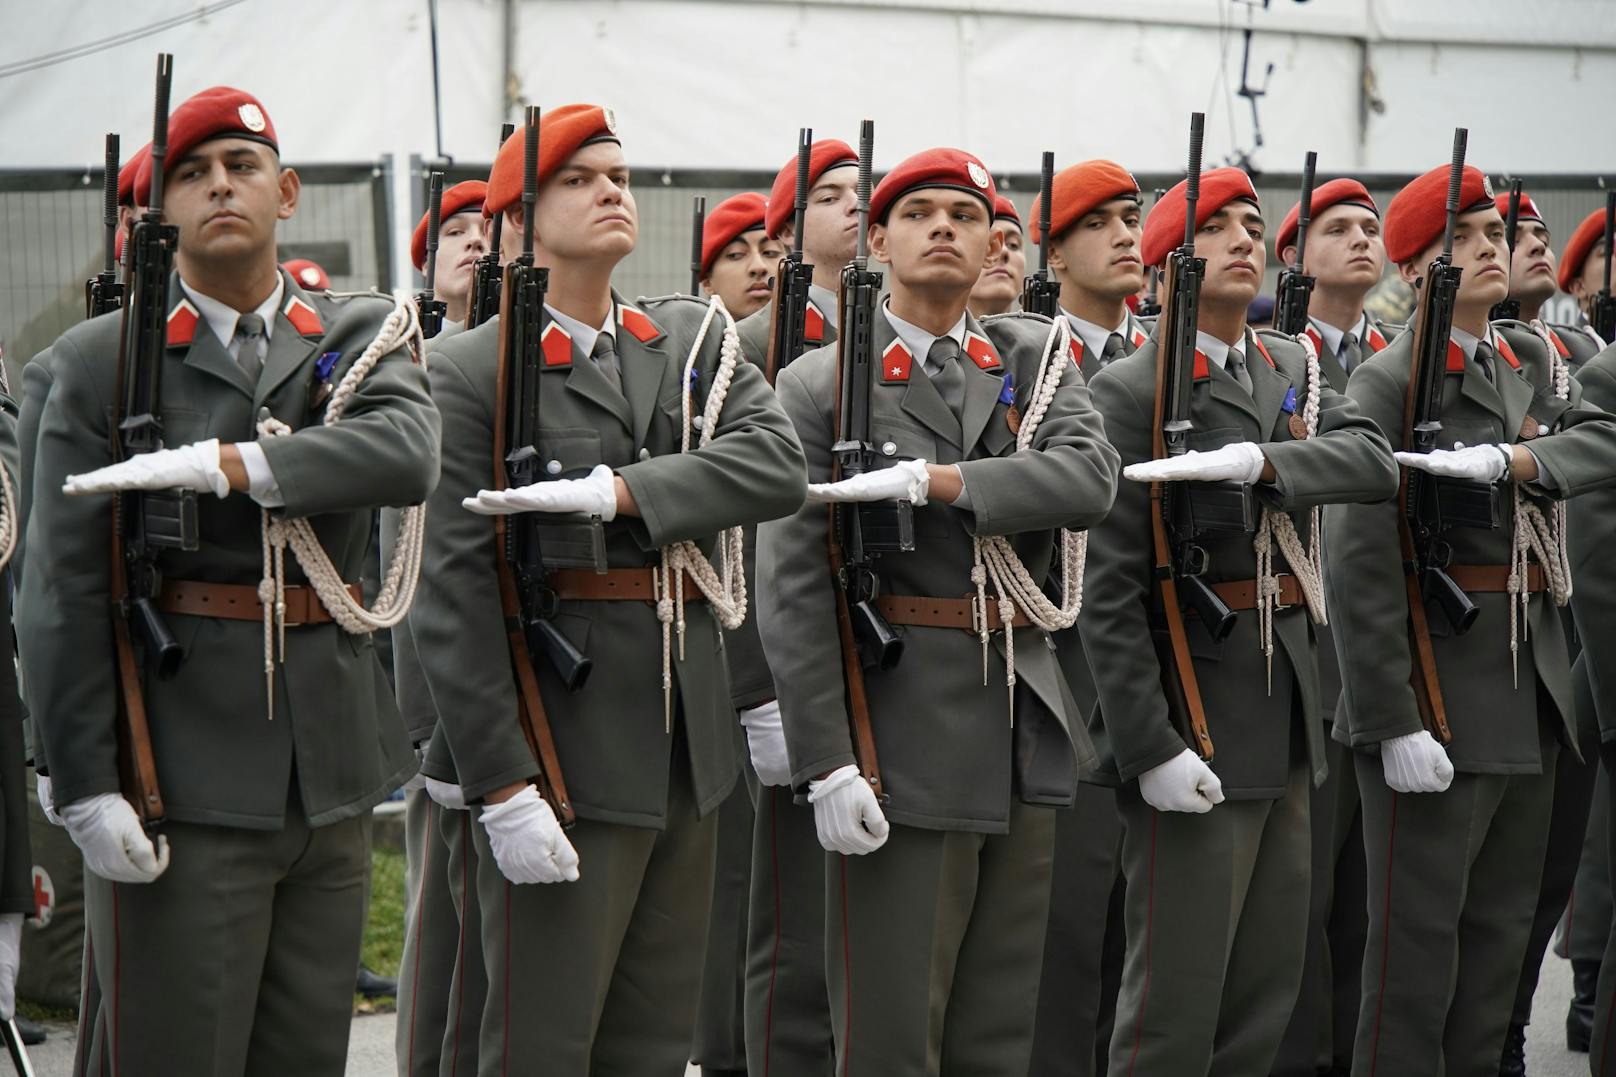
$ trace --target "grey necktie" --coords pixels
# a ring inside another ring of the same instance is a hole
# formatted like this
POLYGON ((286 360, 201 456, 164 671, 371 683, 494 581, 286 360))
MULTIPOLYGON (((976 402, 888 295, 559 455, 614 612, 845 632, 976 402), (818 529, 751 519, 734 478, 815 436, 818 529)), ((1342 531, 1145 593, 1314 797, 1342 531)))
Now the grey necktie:
POLYGON ((1494 357, 1492 347, 1485 341, 1479 341, 1476 347, 1474 357, 1477 364, 1481 369, 1489 382, 1496 385, 1496 381, 1493 361, 1494 357))
POLYGON ((602 332, 597 335, 591 355, 597 366, 615 390, 621 393, 622 388, 614 337, 611 333, 602 332))
POLYGON ((931 378, 934 386, 957 419, 961 416, 964 394, 964 374, 959 358, 959 346, 951 337, 940 337, 933 342, 927 356, 926 371, 931 378))
POLYGON ((1228 352, 1226 363, 1226 370, 1248 394, 1252 392, 1252 383, 1243 352, 1232 348, 1228 352))
POLYGON ((1343 334, 1339 357, 1343 370, 1350 373, 1357 363, 1359 355, 1358 348, 1358 341, 1355 335, 1351 333, 1343 334))
POLYGON ((239 315, 234 336, 239 343, 237 350, 237 361, 250 382, 256 385, 262 372, 264 355, 267 345, 264 318, 256 313, 247 313, 239 315))
POLYGON ((1108 336, 1101 354, 1100 359, 1102 369, 1107 366, 1114 360, 1123 356, 1124 352, 1124 342, 1120 334, 1114 332, 1108 336))

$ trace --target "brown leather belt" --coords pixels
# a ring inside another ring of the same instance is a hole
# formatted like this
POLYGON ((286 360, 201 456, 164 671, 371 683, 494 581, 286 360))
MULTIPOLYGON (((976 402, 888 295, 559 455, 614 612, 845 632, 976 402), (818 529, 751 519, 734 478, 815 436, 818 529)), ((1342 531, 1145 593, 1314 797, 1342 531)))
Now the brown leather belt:
MULTIPOLYGON (((1211 588, 1232 611, 1254 610, 1256 606, 1257 582, 1254 578, 1210 584, 1211 588)), ((1301 588, 1294 576, 1290 574, 1279 574, 1277 578, 1279 585, 1279 603, 1283 608, 1303 604, 1304 599, 1301 588)))
MULTIPOLYGON (((950 598, 888 594, 876 597, 876 605, 881 614, 892 624, 946 628, 951 628, 973 633, 977 630, 973 612, 973 598, 950 598)), ((988 619, 990 632, 1003 629, 996 599, 988 599, 988 619)), ((1029 627, 1031 623, 1019 607, 1015 612, 1012 624, 1017 628, 1029 627)))
MULTIPOLYGON (((165 580, 159 599, 159 607, 163 612, 183 615, 247 621, 262 621, 263 613, 256 586, 180 580, 165 580)), ((284 588, 285 626, 290 627, 331 623, 334 619, 310 586, 290 585, 284 588)), ((356 602, 362 602, 362 589, 358 583, 349 583, 346 588, 356 602)))
MULTIPOLYGON (((600 573, 585 569, 570 569, 551 571, 545 580, 560 599, 592 601, 642 601, 655 606, 658 596, 652 568, 619 568, 600 573)), ((706 600, 689 575, 681 575, 683 598, 686 603, 706 600)))
MULTIPOLYGON (((1453 565, 1446 570, 1457 586, 1465 592, 1480 593, 1507 593, 1510 567, 1506 565, 1453 565)), ((1528 566, 1527 577, 1527 590, 1531 593, 1547 591, 1547 583, 1540 565, 1533 563, 1528 566)))

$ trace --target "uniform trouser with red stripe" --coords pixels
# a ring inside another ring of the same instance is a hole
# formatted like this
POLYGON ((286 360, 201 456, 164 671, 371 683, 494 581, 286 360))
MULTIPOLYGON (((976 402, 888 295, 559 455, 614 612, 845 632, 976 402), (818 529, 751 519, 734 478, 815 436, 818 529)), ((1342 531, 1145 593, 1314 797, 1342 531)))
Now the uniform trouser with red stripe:
MULTIPOLYGON (((173 850, 168 870, 151 884, 113 884, 87 872, 84 880, 102 1002, 96 1028, 113 1060, 112 1073, 126 1077, 214 1077, 219 1074, 273 1077, 340 1077, 344 1073, 370 871, 371 813, 310 829, 293 796, 283 828, 274 832, 169 821, 163 828, 173 850)), ((91 1074, 108 1073, 92 1059, 91 1074)))
MULTIPOLYGON (((697 1014, 689 1059, 707 1071, 745 1071, 747 1067, 743 1005, 747 934, 747 910, 754 813, 750 790, 740 782, 718 810, 716 865, 712 903, 697 1014)), ((743 763, 749 780, 751 767, 743 763)))
POLYGON ((712 890, 717 814, 697 819, 686 752, 675 749, 664 830, 580 819, 568 835, 579 856, 579 881, 567 883, 511 885, 499 871, 482 825, 473 824, 488 992, 481 1029, 479 1062, 481 1077, 663 1077, 684 1072, 695 1016, 712 890))
POLYGON ((838 1077, 1026 1077, 1047 919, 1054 836, 1054 810, 1014 803, 1006 835, 923 829, 894 824, 883 848, 865 856, 826 855, 826 955, 838 1077))
POLYGON ((818 840, 813 807, 796 803, 789 787, 758 787, 752 838, 752 871, 747 922, 746 993, 745 1008, 747 1067, 750 1077, 828 1077, 833 1073, 834 1051, 825 963, 825 853, 818 840))
POLYGON ((478 855, 473 838, 473 811, 443 811, 440 831, 444 840, 451 901, 458 928, 456 954, 449 989, 449 1017, 444 1032, 439 1077, 474 1077, 478 1071, 478 1052, 482 1015, 486 1000, 488 982, 482 954, 482 919, 477 889, 478 855))
POLYGON ((1127 881, 1126 910, 1127 952, 1108 1069, 1110 1077, 1248 1077, 1268 1073, 1294 1005, 1302 971, 1310 874, 1310 790, 1306 765, 1293 760, 1285 794, 1277 799, 1228 800, 1203 814, 1158 812, 1143 801, 1134 781, 1116 792, 1124 829, 1123 863, 1127 881))
POLYGON ((1400 1077, 1411 1074, 1443 1074, 1447 1077, 1496 1077, 1536 902, 1549 825, 1558 744, 1548 735, 1542 738, 1543 773, 1502 775, 1460 772, 1442 793, 1396 794, 1387 787, 1378 750, 1355 753, 1368 869, 1369 931, 1363 966, 1363 993, 1352 1071, 1354 1077, 1400 1077))

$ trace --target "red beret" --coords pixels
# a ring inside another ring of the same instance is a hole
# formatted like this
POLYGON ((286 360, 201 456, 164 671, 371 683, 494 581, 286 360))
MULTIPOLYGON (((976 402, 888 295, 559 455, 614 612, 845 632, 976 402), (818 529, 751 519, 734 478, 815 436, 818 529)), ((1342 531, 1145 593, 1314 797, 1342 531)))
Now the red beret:
POLYGON ((763 228, 768 202, 762 194, 754 192, 743 192, 722 201, 707 215, 704 222, 701 255, 701 273, 705 274, 726 245, 746 232, 763 228))
POLYGON ((329 290, 332 284, 327 273, 319 264, 307 259, 292 259, 282 264, 282 267, 301 288, 319 290, 329 290))
MULTIPOLYGON (((1445 209, 1451 165, 1442 165, 1413 180, 1394 196, 1384 215, 1384 233, 1386 253, 1391 263, 1401 264, 1415 258, 1434 241, 1440 240, 1445 227, 1445 209)), ((1479 169, 1466 165, 1463 170, 1459 203, 1460 214, 1493 205, 1494 193, 1486 176, 1479 169)))
MULTIPOLYGON (((1536 220, 1540 223, 1546 223, 1540 211, 1529 194, 1523 191, 1521 195, 1518 207, 1518 221, 1536 220)), ((1508 191, 1495 196, 1495 205, 1500 215, 1507 220, 1509 201, 1508 191)))
MULTIPOLYGON (((1369 210, 1379 216, 1378 207, 1366 188, 1359 181, 1349 178, 1338 178, 1321 184, 1314 189, 1310 206, 1311 217, 1315 219, 1327 209, 1338 204, 1356 205, 1369 210)), ((1289 245, 1296 242, 1300 211, 1300 200, 1289 211, 1275 236, 1274 249, 1276 255, 1289 245)))
MULTIPOLYGON (((485 182, 478 180, 469 180, 457 184, 442 193, 440 212, 440 223, 458 213, 475 210, 481 213, 488 188, 485 182)), ((411 247, 412 262, 418 271, 424 271, 428 227, 430 210, 420 220, 413 233, 411 247)))
MULTIPOLYGON (((539 133, 538 180, 540 186, 583 146, 595 141, 617 141, 615 116, 610 108, 587 104, 570 104, 546 111, 541 117, 539 133)), ((520 202, 523 186, 525 127, 519 125, 514 136, 507 140, 498 152, 489 177, 483 210, 484 216, 491 217, 520 202)))
POLYGON ((935 148, 911 156, 886 175, 876 187, 871 198, 869 210, 871 223, 884 223, 887 211, 900 197, 915 190, 937 188, 958 190, 981 199, 989 210, 993 210, 997 193, 991 174, 977 157, 965 151, 951 148, 935 148))
MULTIPOLYGON (((258 99, 244 91, 229 87, 211 87, 190 97, 170 114, 165 168, 171 168, 200 144, 215 138, 240 138, 260 142, 279 153, 277 136, 273 125, 258 99)), ((148 155, 135 180, 134 196, 138 204, 145 205, 150 195, 151 166, 148 155)))
POLYGON ((118 174, 118 200, 120 204, 133 205, 134 191, 138 175, 148 164, 150 153, 150 143, 148 142, 125 162, 118 174))
POLYGON ((1569 292, 1572 280, 1580 275, 1589 256, 1603 240, 1605 212, 1603 208, 1594 211, 1579 224, 1570 237, 1561 255, 1558 282, 1561 289, 1569 292))
MULTIPOLYGON (((1145 219, 1141 247, 1141 258, 1147 267, 1163 264, 1170 252, 1183 242, 1186 202, 1186 181, 1180 181, 1156 201, 1145 219)), ((1260 205, 1249 175, 1238 168, 1224 167, 1201 173, 1195 223, 1197 229, 1231 201, 1244 200, 1260 205)))
POLYGON ((1020 229, 1023 225, 1019 214, 1011 200, 1002 195, 996 195, 993 208, 994 221, 1008 220, 1013 221, 1020 229))
MULTIPOLYGON (((778 173, 767 200, 769 209, 765 219, 765 227, 769 237, 777 239, 792 217, 794 211, 797 159, 794 155, 778 173)), ((813 143, 810 152, 808 183, 810 190, 824 173, 834 167, 857 163, 857 155, 847 143, 833 139, 823 139, 813 143)))
MULTIPOLYGON (((1140 189, 1132 174, 1115 162, 1098 159, 1069 166, 1055 175, 1052 185, 1051 214, 1051 238, 1058 237, 1089 212, 1116 198, 1131 195, 1137 197, 1140 189)), ((1031 213, 1031 237, 1034 242, 1040 242, 1040 196, 1034 201, 1031 213)))

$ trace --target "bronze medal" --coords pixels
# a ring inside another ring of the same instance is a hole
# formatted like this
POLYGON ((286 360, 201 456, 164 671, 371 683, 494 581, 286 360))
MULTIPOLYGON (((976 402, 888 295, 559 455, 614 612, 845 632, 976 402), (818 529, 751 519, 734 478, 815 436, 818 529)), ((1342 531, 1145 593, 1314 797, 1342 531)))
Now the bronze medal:
POLYGON ((1528 415, 1523 420, 1519 436, 1520 440, 1527 441, 1534 439, 1545 432, 1545 428, 1532 416, 1528 415))
POLYGON ((1006 421, 1009 431, 1014 435, 1019 434, 1022 418, 1019 410, 1013 403, 1007 408, 1006 415, 1006 421))
POLYGON ((1308 436, 1306 422, 1300 413, 1292 413, 1288 422, 1289 432, 1295 440, 1305 440, 1308 436))

